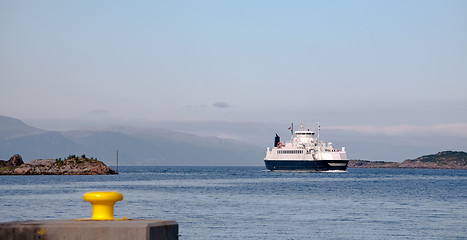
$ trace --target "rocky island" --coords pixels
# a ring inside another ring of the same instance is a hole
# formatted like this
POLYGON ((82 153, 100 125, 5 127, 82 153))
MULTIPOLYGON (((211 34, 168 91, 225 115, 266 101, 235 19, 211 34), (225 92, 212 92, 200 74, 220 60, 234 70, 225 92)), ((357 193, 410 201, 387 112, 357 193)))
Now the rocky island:
POLYGON ((16 154, 7 161, 0 160, 0 175, 102 175, 117 174, 113 169, 104 164, 104 163, 93 158, 86 158, 85 154, 80 157, 73 155, 68 156, 66 159, 39 159, 24 163, 20 155, 16 154))
POLYGON ((467 153, 460 151, 444 151, 436 154, 427 155, 414 159, 409 159, 402 162, 395 162, 375 161, 357 160, 353 160, 349 161, 348 168, 402 168, 425 169, 460 169, 467 170, 467 153))

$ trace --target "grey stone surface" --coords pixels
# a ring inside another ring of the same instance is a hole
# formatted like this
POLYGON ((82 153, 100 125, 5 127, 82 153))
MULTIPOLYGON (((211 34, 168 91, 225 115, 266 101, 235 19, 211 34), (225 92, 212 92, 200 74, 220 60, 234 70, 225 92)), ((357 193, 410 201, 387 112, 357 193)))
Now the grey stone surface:
POLYGON ((30 240, 89 240, 93 239, 106 240, 121 240, 125 239, 136 240, 174 240, 178 239, 178 225, 176 221, 154 220, 128 220, 106 221, 74 220, 45 220, 43 221, 22 221, 16 222, 0 223, 0 239, 5 240, 21 240, 25 239, 30 240))

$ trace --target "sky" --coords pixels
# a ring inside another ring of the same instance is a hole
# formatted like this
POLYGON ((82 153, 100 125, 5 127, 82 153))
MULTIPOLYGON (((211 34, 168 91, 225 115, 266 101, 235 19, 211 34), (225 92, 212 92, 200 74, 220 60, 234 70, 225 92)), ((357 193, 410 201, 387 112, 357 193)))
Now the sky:
POLYGON ((368 1, 364 0, 346 1, 216 1, 0 1, 0 115, 23 119, 98 120, 113 122, 126 121, 212 121, 281 123, 319 121, 335 128, 392 134, 407 131, 445 131, 467 137, 467 0, 368 1))

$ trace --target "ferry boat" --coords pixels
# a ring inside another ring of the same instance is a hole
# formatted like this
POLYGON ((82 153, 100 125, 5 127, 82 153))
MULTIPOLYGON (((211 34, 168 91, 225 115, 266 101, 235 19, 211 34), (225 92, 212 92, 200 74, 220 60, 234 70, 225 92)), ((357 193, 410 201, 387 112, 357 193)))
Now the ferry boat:
POLYGON ((348 160, 345 147, 339 150, 334 147, 331 142, 327 143, 327 144, 320 140, 319 134, 320 128, 318 123, 318 133, 315 137, 315 132, 311 129, 303 129, 303 124, 300 130, 294 131, 292 123, 291 132, 291 141, 284 144, 280 141, 280 137, 276 134, 273 148, 271 149, 267 146, 266 156, 264 159, 265 165, 268 170, 275 171, 343 171, 347 170, 348 160))

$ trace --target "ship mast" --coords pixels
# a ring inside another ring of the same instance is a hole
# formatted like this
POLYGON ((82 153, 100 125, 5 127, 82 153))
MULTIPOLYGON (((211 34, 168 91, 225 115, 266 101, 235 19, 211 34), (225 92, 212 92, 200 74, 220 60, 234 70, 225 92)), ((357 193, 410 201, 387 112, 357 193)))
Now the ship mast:
POLYGON ((318 145, 320 142, 320 124, 318 121, 318 133, 317 137, 318 141, 318 145))
POLYGON ((291 127, 288 128, 291 130, 291 140, 290 141, 294 140, 293 139, 294 134, 293 123, 291 123, 291 127))

